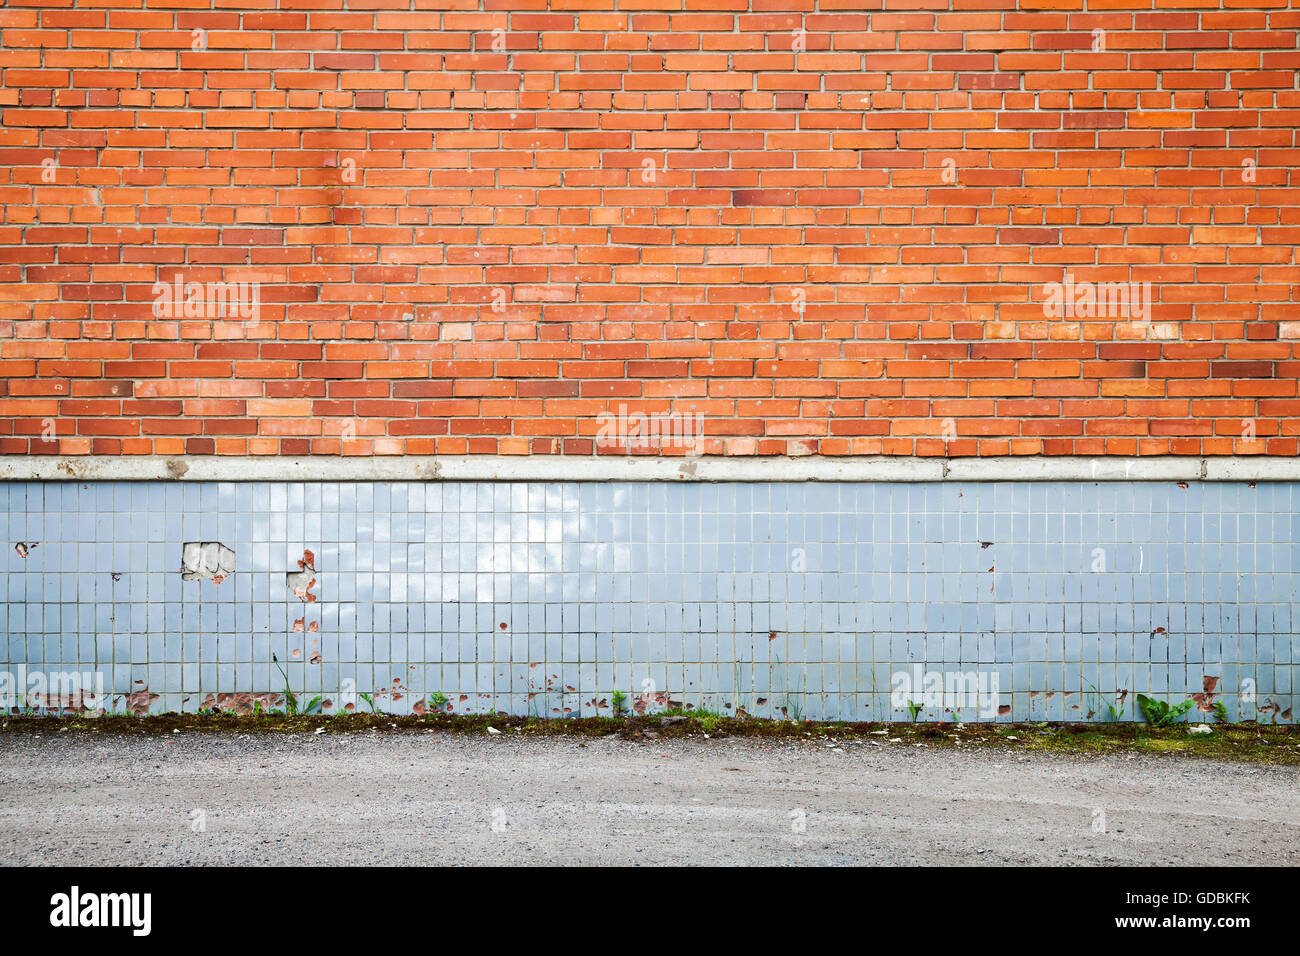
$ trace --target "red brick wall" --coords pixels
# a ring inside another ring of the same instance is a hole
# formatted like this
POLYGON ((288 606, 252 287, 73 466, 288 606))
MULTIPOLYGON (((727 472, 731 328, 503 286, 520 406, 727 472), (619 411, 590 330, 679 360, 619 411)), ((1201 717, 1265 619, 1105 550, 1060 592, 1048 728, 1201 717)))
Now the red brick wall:
POLYGON ((1297 3, 1223 0, 1058 0, 865 0, 582 0, 457 2, 281 0, 278 7, 165 0, 15 2, 0 8, 0 367, 0 451, 13 454, 593 454, 601 411, 702 413, 709 454, 1298 454, 1300 322, 1297 3), (1151 282, 1149 322, 1111 313, 1046 317, 1045 283, 1151 282), (154 282, 256 282, 258 314, 155 315, 154 282))

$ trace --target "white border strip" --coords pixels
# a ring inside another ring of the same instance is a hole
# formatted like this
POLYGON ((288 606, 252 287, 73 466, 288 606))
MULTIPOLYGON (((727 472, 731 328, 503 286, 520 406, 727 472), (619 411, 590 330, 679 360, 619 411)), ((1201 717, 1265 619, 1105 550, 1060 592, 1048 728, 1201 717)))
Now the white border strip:
POLYGON ((1300 481, 1300 459, 1253 457, 1196 458, 1190 457, 1114 458, 1044 457, 957 458, 871 457, 748 458, 732 457, 668 458, 654 457, 492 456, 423 457, 409 456, 357 457, 93 456, 0 456, 0 481, 116 480, 249 481, 404 481, 408 480, 499 481, 889 481, 893 482, 954 481, 1300 481))

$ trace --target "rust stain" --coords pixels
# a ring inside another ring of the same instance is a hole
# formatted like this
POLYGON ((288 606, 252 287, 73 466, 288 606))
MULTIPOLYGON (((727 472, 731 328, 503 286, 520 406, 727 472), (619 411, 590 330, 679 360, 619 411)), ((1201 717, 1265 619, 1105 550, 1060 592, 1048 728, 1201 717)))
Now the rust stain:
POLYGON ((38 547, 39 542, 33 542, 29 544, 21 541, 15 544, 14 549, 18 555, 24 559, 28 557, 30 551, 38 547))
POLYGON ((309 658, 309 662, 313 664, 321 664, 323 660, 321 653, 318 651, 313 651, 309 658))
POLYGON ((1004 715, 1010 713, 1011 709, 1010 705, 1003 704, 998 706, 998 715, 1004 715))

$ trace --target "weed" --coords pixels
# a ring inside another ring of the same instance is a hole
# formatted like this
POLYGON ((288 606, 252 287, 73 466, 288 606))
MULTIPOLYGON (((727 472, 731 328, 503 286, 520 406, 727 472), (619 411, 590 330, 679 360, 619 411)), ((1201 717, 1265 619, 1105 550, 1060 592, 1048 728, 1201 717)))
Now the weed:
POLYGON ((627 697, 621 690, 613 690, 611 697, 613 716, 617 718, 625 717, 627 697))
POLYGON ((437 712, 446 712, 450 702, 449 698, 439 690, 429 696, 429 705, 431 709, 437 712))
POLYGON ((377 706, 371 694, 362 693, 358 695, 362 700, 368 704, 373 714, 377 714, 378 712, 377 706))
MULTIPOLYGON (((273 654, 273 661, 283 676, 285 683, 284 697, 285 701, 285 713, 289 716, 295 716, 297 713, 297 699, 291 690, 289 680, 283 667, 279 664, 277 655, 273 654)), ((255 701, 254 711, 256 714, 258 705, 255 701)))
MULTIPOLYGON (((783 663, 778 655, 774 654, 772 664, 783 668, 785 689, 784 703, 780 709, 782 714, 796 723, 802 723, 802 708, 798 701, 803 682, 802 677, 795 682, 796 686, 792 687, 790 679, 790 662, 783 663)), ((777 686, 775 675, 772 675, 772 687, 774 691, 777 686)))
POLYGON ((909 700, 907 703, 907 707, 909 712, 911 721, 914 723, 917 721, 918 715, 922 708, 922 704, 909 700))
POLYGON ((1176 705, 1172 705, 1165 701, 1155 699, 1139 693, 1136 700, 1146 720, 1154 727, 1161 727, 1168 726, 1174 723, 1195 705, 1195 701, 1190 698, 1176 705))
POLYGON ((798 723, 802 723, 802 711, 797 699, 787 695, 785 705, 781 708, 783 713, 793 722, 798 723))
POLYGON ((1125 707, 1122 701, 1126 698, 1127 692, 1117 692, 1116 696, 1119 706, 1117 710, 1115 703, 1106 703, 1099 689, 1093 683, 1087 682, 1092 691, 1086 697, 1095 699, 1095 703, 1089 706, 1088 718, 1101 713, 1104 704, 1107 717, 1112 723, 1122 721, 1125 707))
POLYGON ((1214 715, 1218 723, 1226 723, 1228 719, 1226 707, 1222 701, 1216 701, 1213 708, 1214 715))

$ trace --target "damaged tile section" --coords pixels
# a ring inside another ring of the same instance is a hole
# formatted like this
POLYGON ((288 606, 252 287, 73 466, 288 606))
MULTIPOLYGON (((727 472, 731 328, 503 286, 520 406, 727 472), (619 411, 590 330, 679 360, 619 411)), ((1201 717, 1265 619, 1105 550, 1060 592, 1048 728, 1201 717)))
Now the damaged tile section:
POLYGON ((669 693, 663 692, 645 692, 637 695, 633 703, 633 710, 637 715, 649 713, 652 707, 657 706, 672 709, 682 707, 682 702, 670 699, 669 693))
POLYGON ((226 693, 216 694, 208 693, 202 703, 203 707, 220 711, 248 714, 254 712, 257 707, 268 711, 274 708, 283 706, 284 702, 283 694, 267 693, 226 693))
POLYGON ((1218 685, 1221 678, 1204 674, 1203 679, 1203 691, 1199 693, 1194 693, 1190 695, 1197 704, 1197 709, 1202 712, 1210 713, 1214 711, 1218 685))
POLYGON ((22 558, 27 558, 30 551, 38 546, 37 542, 28 543, 19 541, 15 545, 15 552, 22 558))
POLYGON ((185 542, 183 546, 181 574, 184 581, 209 579, 215 584, 219 584, 235 571, 235 552, 220 542, 185 542))
POLYGON ((297 561, 299 568, 297 572, 286 572, 286 582, 288 586, 299 599, 305 603, 311 603, 317 601, 317 596, 309 591, 316 583, 314 563, 314 553, 310 550, 304 550, 302 558, 297 561))
POLYGON ((142 716, 148 713, 153 702, 159 700, 159 695, 150 691, 143 681, 136 680, 134 685, 137 689, 125 697, 125 707, 137 716, 142 716))

